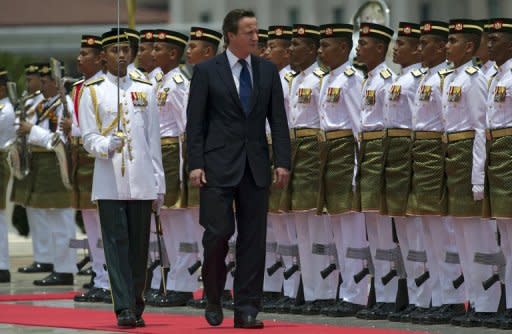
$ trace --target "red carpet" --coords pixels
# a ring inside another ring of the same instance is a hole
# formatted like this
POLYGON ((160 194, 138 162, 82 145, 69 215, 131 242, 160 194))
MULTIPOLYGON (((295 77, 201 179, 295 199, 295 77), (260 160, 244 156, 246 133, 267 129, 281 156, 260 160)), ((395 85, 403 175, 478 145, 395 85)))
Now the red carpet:
POLYGON ((69 292, 53 293, 48 293, 26 294, 16 294, 0 295, 0 302, 28 301, 43 300, 51 300, 68 299, 72 299, 78 293, 75 291, 67 291, 69 292))
MULTIPOLYGON (((12 304, 0 304, 0 323, 14 324, 18 325, 81 329, 151 334, 172 333, 204 333, 208 331, 215 333, 229 332, 230 334, 249 333, 245 330, 233 329, 233 319, 226 319, 221 327, 210 327, 201 316, 191 316, 172 314, 144 313, 144 318, 148 327, 128 330, 119 330, 115 325, 115 317, 112 311, 100 310, 47 307, 12 304)), ((425 334, 425 332, 412 332, 400 330, 385 329, 342 327, 295 323, 275 322, 266 320, 264 332, 269 334, 282 333, 290 331, 294 334, 310 334, 314 333, 331 334, 425 334)))

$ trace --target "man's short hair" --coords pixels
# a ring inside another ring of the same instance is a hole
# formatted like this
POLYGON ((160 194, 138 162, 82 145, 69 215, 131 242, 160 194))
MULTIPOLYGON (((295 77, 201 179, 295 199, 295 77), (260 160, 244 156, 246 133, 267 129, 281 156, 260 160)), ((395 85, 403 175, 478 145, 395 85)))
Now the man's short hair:
POLYGON ((238 34, 238 29, 239 21, 245 17, 254 18, 255 16, 254 12, 250 10, 240 9, 234 9, 227 14, 224 19, 222 29, 226 44, 229 44, 228 32, 235 34, 238 34))

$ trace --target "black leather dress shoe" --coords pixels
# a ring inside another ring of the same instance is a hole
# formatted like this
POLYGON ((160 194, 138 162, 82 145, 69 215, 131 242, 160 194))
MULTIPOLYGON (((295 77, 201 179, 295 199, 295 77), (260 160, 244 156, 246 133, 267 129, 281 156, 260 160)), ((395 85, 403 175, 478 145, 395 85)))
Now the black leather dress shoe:
POLYGON ((264 328, 264 323, 261 321, 252 316, 241 316, 239 317, 235 316, 234 321, 234 328, 253 329, 260 329, 264 328))
POLYGON ((328 310, 326 315, 332 317, 348 317, 355 316, 358 312, 364 308, 364 306, 362 305, 352 303, 344 301, 340 302, 342 303, 339 303, 333 307, 332 307, 328 310))
POLYGON ((117 326, 121 328, 132 328, 136 327, 136 317, 133 311, 128 309, 124 309, 117 314, 117 326))
POLYGON ((38 273, 49 272, 53 272, 54 267, 53 264, 48 263, 44 263, 34 262, 31 265, 18 268, 18 272, 23 273, 38 273))
POLYGON ((32 283, 37 286, 46 286, 67 285, 72 285, 74 284, 73 279, 73 274, 69 273, 58 273, 54 272, 52 273, 46 277, 40 280, 36 280, 32 283))
POLYGON ((498 315, 494 312, 475 312, 469 316, 460 323, 459 326, 466 327, 481 327, 484 325, 484 321, 491 319, 496 317, 498 315))
POLYGON ((393 312, 389 314, 387 320, 393 322, 400 322, 403 320, 401 320, 404 315, 407 315, 416 310, 416 306, 411 304, 409 304, 406 308, 400 311, 393 312))
MULTIPOLYGON (((503 313, 499 313, 494 317, 488 319, 483 322, 483 326, 489 328, 500 328, 502 322, 506 322, 509 318, 511 322, 512 320, 512 309, 506 309, 503 313)), ((507 329, 511 329, 509 328, 504 328, 507 329)))
POLYGON ((421 320, 421 324, 448 324, 453 319, 457 317, 463 316, 466 314, 465 305, 463 304, 444 304, 435 312, 431 313, 427 315, 421 320))
POLYGON ((143 320, 142 316, 137 316, 136 319, 136 327, 145 327, 146 325, 144 319, 143 320))
POLYGON ((111 298, 111 294, 109 290, 100 288, 93 288, 86 292, 83 292, 74 296, 74 301, 77 302, 104 302, 105 298, 111 298))
POLYGON ((213 326, 219 326, 223 321, 223 313, 221 305, 209 304, 206 306, 205 313, 205 318, 210 325, 213 326))
POLYGON ((9 270, 0 270, 0 283, 9 283, 11 279, 10 273, 9 270))

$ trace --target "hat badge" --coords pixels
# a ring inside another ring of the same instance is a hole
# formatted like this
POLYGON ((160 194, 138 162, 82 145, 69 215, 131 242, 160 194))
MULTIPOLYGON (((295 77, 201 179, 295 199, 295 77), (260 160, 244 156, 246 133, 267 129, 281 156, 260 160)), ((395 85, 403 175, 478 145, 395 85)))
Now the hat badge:
POLYGON ((305 33, 305 29, 302 27, 300 27, 297 32, 298 32, 299 35, 304 35, 305 33))
POLYGON ((153 39, 153 33, 151 32, 146 32, 145 37, 147 39, 153 39))
POLYGON ((502 28, 503 27, 503 23, 501 21, 497 21, 496 23, 495 21, 493 25, 494 29, 498 30, 502 28))
POLYGON ((88 46, 89 45, 94 45, 94 39, 92 38, 88 38, 86 42, 88 46))
POLYGON ((45 66, 41 68, 41 72, 45 74, 50 72, 50 68, 46 66, 45 66))
POLYGON ((199 38, 203 36, 203 31, 199 29, 196 31, 196 37, 197 37, 199 38))
POLYGON ((458 23, 456 24, 455 25, 455 29, 456 31, 460 31, 463 30, 463 23, 458 23))
POLYGON ((158 39, 162 40, 166 38, 166 36, 164 32, 160 32, 158 35, 158 39))
POLYGON ((333 33, 333 29, 329 27, 327 29, 326 27, 325 34, 328 35, 332 35, 333 33))
POLYGON ((432 25, 430 23, 426 23, 423 28, 424 31, 428 32, 432 30, 432 25))
POLYGON ((283 34, 283 30, 281 28, 277 28, 275 31, 275 33, 277 36, 281 36, 283 34))
POLYGON ((411 26, 406 26, 403 28, 403 32, 406 34, 411 34, 412 28, 411 30, 411 26))
POLYGON ((361 32, 364 34, 368 34, 370 31, 370 27, 365 25, 366 26, 362 26, 361 28, 361 32))
POLYGON ((38 70, 38 67, 34 65, 32 65, 28 67, 28 71, 33 72, 38 70))

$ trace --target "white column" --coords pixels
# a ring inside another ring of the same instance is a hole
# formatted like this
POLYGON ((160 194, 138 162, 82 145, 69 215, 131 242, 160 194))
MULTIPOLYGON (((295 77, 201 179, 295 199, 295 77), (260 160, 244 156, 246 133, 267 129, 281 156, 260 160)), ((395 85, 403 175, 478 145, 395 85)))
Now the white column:
POLYGON ((170 21, 172 24, 176 24, 183 23, 187 21, 185 17, 185 0, 169 0, 169 9, 170 21))

